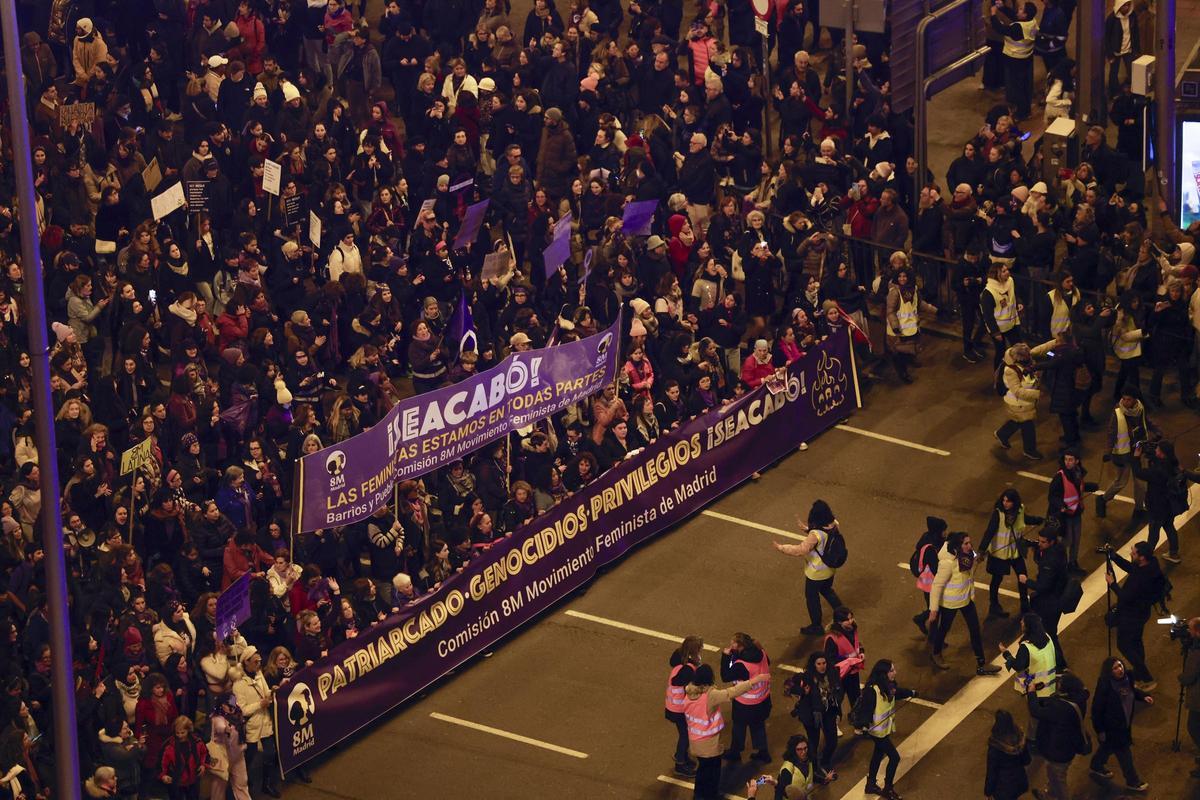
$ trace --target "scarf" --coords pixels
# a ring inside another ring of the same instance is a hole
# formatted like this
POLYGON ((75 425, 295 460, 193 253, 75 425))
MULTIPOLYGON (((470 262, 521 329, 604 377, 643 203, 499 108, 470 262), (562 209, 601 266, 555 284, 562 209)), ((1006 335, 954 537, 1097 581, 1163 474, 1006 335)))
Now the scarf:
POLYGON ((175 302, 168 306, 168 311, 188 323, 189 325, 194 326, 197 320, 197 315, 195 311, 184 307, 175 302))
POLYGON ((152 695, 150 699, 154 714, 154 724, 162 726, 169 724, 169 720, 168 713, 170 709, 170 700, 169 695, 165 694, 161 697, 157 697, 152 695))

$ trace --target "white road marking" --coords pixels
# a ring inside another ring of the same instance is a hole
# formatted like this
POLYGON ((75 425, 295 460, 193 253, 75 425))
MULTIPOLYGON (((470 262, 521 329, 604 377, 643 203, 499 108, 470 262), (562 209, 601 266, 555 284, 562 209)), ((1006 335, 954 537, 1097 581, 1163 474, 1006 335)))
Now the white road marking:
POLYGON ((729 515, 706 509, 700 512, 700 514, 736 524, 746 527, 801 541, 806 540, 806 536, 795 532, 785 530, 729 515))
POLYGON ((533 746, 580 759, 587 759, 588 755, 582 752, 518 734, 435 712, 431 712, 429 716, 435 719, 533 746))
MULTIPOLYGON (((569 616, 603 625, 620 629, 679 644, 684 637, 629 624, 571 609, 567 609, 563 612, 569 616)), ((779 663, 773 663, 774 667, 781 670, 794 673, 802 672, 801 668, 779 663)), ((709 652, 721 652, 721 648, 705 643, 702 648, 709 652)))
POLYGON ((844 431, 902 446, 928 453, 945 457, 950 456, 951 452, 902 439, 848 425, 842 424, 829 429, 844 431))
MULTIPOLYGON (((1013 685, 1011 677, 1004 668, 1004 659, 999 656, 990 663, 1002 668, 997 675, 974 677, 936 712, 899 743, 900 762, 896 778, 902 777, 926 756, 999 688, 1013 685)), ((1106 594, 1105 567, 1100 566, 1082 581, 1083 596, 1076 611, 1061 618, 1059 626, 1060 636, 1065 629, 1091 609, 1106 594)), ((1189 509, 1175 521, 1179 530, 1200 512, 1200 490, 1193 486, 1189 492, 1189 509)), ((1129 559, 1134 544, 1148 540, 1149 527, 1147 524, 1118 551, 1124 558, 1129 559)), ((841 796, 841 800, 856 800, 863 797, 866 784, 865 777, 841 796)), ((1015 643, 1009 647, 1009 652, 1015 652, 1015 643)), ((1165 537, 1158 542, 1160 547, 1165 544, 1165 537)))
MULTIPOLYGON (((669 776, 664 775, 660 775, 656 777, 658 781, 684 788, 694 791, 694 783, 669 776)), ((747 800, 739 795, 728 794, 724 794, 725 800, 747 800)))
POLYGON ((940 709, 944 706, 939 703, 921 698, 911 698, 907 701, 916 705, 917 705, 935 709, 940 709))
MULTIPOLYGON (((1019 598, 1019 593, 1012 590, 1002 588, 998 591, 1001 595, 1014 598, 1019 598)), ((990 591, 990 586, 986 583, 975 581, 975 586, 979 589, 986 591, 990 591)), ((910 571, 909 563, 897 563, 897 567, 905 570, 910 571)))
MULTIPOLYGON (((1052 482, 1052 477, 1047 477, 1039 474, 1026 471, 1017 471, 1018 475, 1039 481, 1048 484, 1052 482)), ((1133 499, 1123 495, 1117 495, 1112 499, 1131 504, 1135 503, 1133 499)), ((1084 496, 1092 496, 1094 493, 1089 492, 1084 496)))

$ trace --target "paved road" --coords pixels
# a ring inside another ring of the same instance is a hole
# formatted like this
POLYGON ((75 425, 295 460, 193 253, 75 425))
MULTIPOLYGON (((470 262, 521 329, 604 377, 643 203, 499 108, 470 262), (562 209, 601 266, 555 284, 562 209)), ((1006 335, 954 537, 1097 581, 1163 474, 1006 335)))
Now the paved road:
MULTIPOLYGON (((689 790, 658 780, 669 773, 673 731, 660 714, 666 659, 674 644, 612 623, 680 636, 694 632, 720 648, 734 631, 746 630, 762 640, 775 663, 776 687, 787 676, 786 665, 801 665, 817 642, 797 634, 804 618, 799 562, 776 554, 769 543, 785 538, 755 526, 794 531, 794 518, 819 496, 831 504, 849 538, 851 560, 836 584, 840 595, 856 611, 870 659, 887 656, 898 662, 901 681, 935 704, 968 704, 960 725, 951 709, 909 704, 900 715, 898 738, 929 752, 899 784, 910 797, 949 791, 979 797, 984 744, 994 708, 1006 707, 1025 719, 1020 700, 1008 687, 992 692, 973 681, 973 662, 961 622, 952 633, 949 672, 935 673, 910 617, 921 603, 907 572, 900 569, 930 513, 979 536, 996 495, 1014 485, 1034 510, 1045 506, 1045 483, 1018 472, 1050 476, 1052 463, 1029 464, 995 447, 990 433, 1004 415, 989 387, 989 367, 959 360, 951 343, 931 339, 912 387, 884 381, 866 394, 866 407, 850 420, 850 427, 941 451, 943 455, 837 428, 723 499, 704 513, 638 550, 576 597, 497 650, 492 658, 479 660, 318 764, 312 787, 289 786, 288 796, 368 798, 399 778, 407 796, 467 796, 482 792, 490 798, 684 798, 689 790), (552 744, 556 751, 441 719, 445 716, 552 744)), ((1137 760, 1156 797, 1185 797, 1197 787, 1182 781, 1190 756, 1170 754, 1177 650, 1154 629, 1147 638, 1151 665, 1162 681, 1158 705, 1138 717, 1137 760)), ((1093 683, 1105 651, 1101 601, 1065 631, 1064 647, 1086 683, 1093 683)), ((1084 567, 1096 571, 1103 561, 1089 549, 1107 537, 1118 543, 1140 527, 1130 522, 1132 505, 1114 502, 1107 520, 1086 519, 1084 567)), ((1172 568, 1178 610, 1195 614, 1200 605, 1194 523, 1182 527, 1184 565, 1172 568)), ((847 736, 838 754, 841 779, 825 793, 826 797, 859 797, 853 786, 864 776, 870 745, 847 736)), ((1158 418, 1185 455, 1200 451, 1200 420, 1174 402, 1158 418)), ((775 754, 798 725, 787 714, 789 705, 777 691, 768 733, 775 754)), ((986 647, 1014 638, 1015 621, 985 624, 986 647)), ((1082 797, 1110 797, 1078 768, 1072 778, 1082 797)), ((1086 462, 1097 476, 1100 432, 1087 435, 1086 462)), ((1049 420, 1039 428, 1043 451, 1052 452, 1058 423, 1049 420)), ((732 774, 744 781, 753 771, 745 764, 732 774)))
MULTIPOLYGON (((1016 486, 1034 510, 1045 507, 1045 483, 1020 472, 1049 477, 1056 467, 1049 461, 1033 465, 995 447, 990 433, 1005 417, 991 389, 988 365, 968 366, 951 342, 930 340, 913 387, 886 380, 869 391, 849 427, 898 440, 888 441, 839 427, 715 504, 705 513, 642 547, 588 588, 484 659, 476 661, 316 763, 312 786, 288 785, 287 797, 307 800, 388 796, 522 798, 687 798, 691 791, 669 782, 673 730, 660 713, 666 661, 674 644, 652 634, 700 634, 709 645, 724 646, 733 631, 749 631, 764 643, 775 664, 775 704, 767 732, 777 757, 787 736, 799 729, 778 689, 790 666, 802 664, 817 642, 798 634, 804 615, 800 562, 778 555, 769 545, 794 529, 794 520, 817 496, 830 502, 849 537, 851 559, 836 583, 842 597, 857 613, 869 658, 895 658, 903 685, 917 687, 930 705, 907 704, 899 714, 899 745, 924 757, 908 759, 899 788, 907 797, 980 797, 985 742, 995 708, 1007 708, 1024 721, 1022 702, 1011 690, 974 680, 973 662, 961 623, 952 631, 948 673, 933 672, 922 640, 908 618, 922 605, 908 573, 900 569, 930 513, 979 536, 994 498, 1007 486, 1016 486)), ((1161 681, 1158 705, 1138 717, 1136 758, 1154 798, 1198 797, 1197 784, 1186 779, 1193 751, 1171 754, 1178 650, 1155 629, 1147 637, 1149 662, 1161 681)), ((939 178, 993 100, 967 81, 934 101, 933 166, 939 178)), ((1066 630, 1062 640, 1076 670, 1092 685, 1106 652, 1101 599, 1066 630)), ((1102 564, 1090 547, 1107 539, 1121 543, 1141 530, 1128 503, 1114 503, 1105 521, 1085 520, 1085 568, 1096 571, 1102 564)), ((1179 613, 1200 614, 1196 523, 1181 528, 1185 563, 1171 570, 1179 613)), ((821 796, 859 798, 871 746, 847 735, 837 753, 841 778, 821 796)), ((1200 448, 1200 420, 1175 401, 1158 417, 1188 464, 1200 448)), ((1180 59, 1200 36, 1200 1, 1180 0, 1180 59)), ((1078 763, 1071 778, 1075 798, 1116 798, 1119 793, 1092 782, 1078 763)), ((986 647, 1014 638, 1015 622, 985 624, 986 647)), ((1100 433, 1089 433, 1084 453, 1093 478, 1100 474, 1100 433)), ((726 790, 737 796, 752 768, 746 764, 729 772, 726 790)), ((1054 453, 1058 425, 1048 420, 1039 427, 1043 452, 1054 453)), ((512 17, 522 21, 530 3, 516 0, 512 17)))

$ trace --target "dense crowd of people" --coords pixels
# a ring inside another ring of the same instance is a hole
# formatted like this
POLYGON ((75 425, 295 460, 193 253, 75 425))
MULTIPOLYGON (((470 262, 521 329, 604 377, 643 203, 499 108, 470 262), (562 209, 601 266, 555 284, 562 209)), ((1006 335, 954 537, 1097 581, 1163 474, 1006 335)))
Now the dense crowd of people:
MULTIPOLYGON (((1029 457, 1039 457, 1031 428, 1043 376, 1022 341, 1056 337, 1054 405, 1070 441, 1100 388, 1108 349, 1122 362, 1115 393, 1137 386, 1144 350, 1153 368, 1148 402, 1161 403, 1163 374, 1176 370, 1183 402, 1194 404, 1195 331, 1200 328, 1193 235, 1144 203, 1140 175, 1140 100, 1128 92, 1128 61, 1143 49, 1132 4, 1122 1, 1110 22, 1115 148, 1103 127, 1088 129, 1076 165, 1050 176, 1020 126, 1034 104, 1032 55, 1046 60, 1045 116, 1070 115, 1076 66, 1062 50, 1075 3, 1047 0, 1039 36, 1032 4, 995 3, 984 86, 1007 91, 941 182, 916 172, 911 116, 891 108, 888 37, 862 33, 854 46, 849 105, 838 31, 822 31, 815 4, 789 0, 771 5, 772 92, 768 96, 749 2, 538 0, 521 20, 505 0, 387 0, 381 10, 353 0, 18 0, 37 208, 18 210, 11 159, 0 162, 0 430, 0 567, 7 579, 0 601, 0 676, 8 692, 0 722, 0 781, 17 796, 45 795, 53 785, 49 633, 39 520, 48 503, 60 500, 71 592, 80 745, 88 797, 198 797, 202 778, 214 796, 278 795, 271 691, 339 644, 439 585, 478 554, 671 428, 761 385, 823 338, 853 332, 876 379, 885 359, 867 352, 870 313, 884 318, 886 358, 910 382, 923 312, 961 316, 965 359, 990 339, 1012 423, 996 433, 1003 447, 1021 429, 1029 457), (289 517, 294 460, 361 433, 403 397, 462 380, 515 352, 592 335, 623 313, 620 379, 597 395, 397 491, 397 502, 359 524, 293 535, 289 517), (17 214, 36 215, 44 264, 60 486, 43 486, 35 444, 17 214), (253 614, 233 636, 215 637, 217 594, 248 572, 253 614), (624 205, 660 200, 649 235, 623 231, 624 205), (570 255, 561 267, 543 255, 558 221, 570 214, 570 255), (468 205, 491 201, 479 235, 455 244, 468 205), (150 459, 121 475, 121 454, 149 440, 150 459), (1169 230, 1164 240, 1146 234, 1153 215, 1169 230), (473 319, 474 343, 464 344, 464 307, 473 319), (163 203, 179 182, 185 205, 163 203)), ((894 665, 880 661, 870 675, 880 705, 896 702, 894 665)), ((821 674, 850 655, 835 648, 809 667, 821 674)), ((819 748, 821 722, 788 752, 819 748)), ((828 581, 809 597, 816 631, 828 581)), ((755 678, 726 663, 722 679, 755 678)))

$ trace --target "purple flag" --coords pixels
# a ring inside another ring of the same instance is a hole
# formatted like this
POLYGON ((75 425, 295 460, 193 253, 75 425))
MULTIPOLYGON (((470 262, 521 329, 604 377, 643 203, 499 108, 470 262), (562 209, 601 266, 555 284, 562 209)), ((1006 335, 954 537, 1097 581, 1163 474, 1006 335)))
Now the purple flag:
POLYGON ((642 236, 650 234, 652 220, 659 204, 659 200, 629 202, 624 208, 622 220, 622 233, 628 236, 642 236))
POLYGON ((448 329, 449 338, 458 344, 460 354, 464 350, 476 350, 477 338, 470 304, 467 300, 467 292, 463 291, 460 295, 459 303, 448 329), (472 347, 467 347, 468 338, 471 343, 472 347))
POLYGON ((248 619, 251 614, 249 592, 251 574, 247 572, 242 575, 218 596, 215 619, 216 623, 215 627, 217 640, 222 640, 226 637, 239 625, 248 619))
POLYGON ((639 545, 684 520, 747 479, 752 472, 784 456, 850 414, 860 404, 849 335, 841 335, 820 343, 787 369, 783 391, 773 395, 763 386, 727 406, 714 408, 659 438, 509 537, 501 539, 435 590, 331 649, 327 657, 301 669, 274 694, 280 765, 287 772, 344 740, 451 671, 534 620, 639 545))
POLYGON ((570 258, 570 239, 572 215, 569 210, 554 226, 552 241, 543 251, 545 273, 548 278, 570 258))
POLYGON ((451 249, 456 250, 462 249, 474 242, 477 237, 489 205, 491 201, 486 199, 480 202, 468 206, 465 212, 463 221, 453 241, 451 249))

